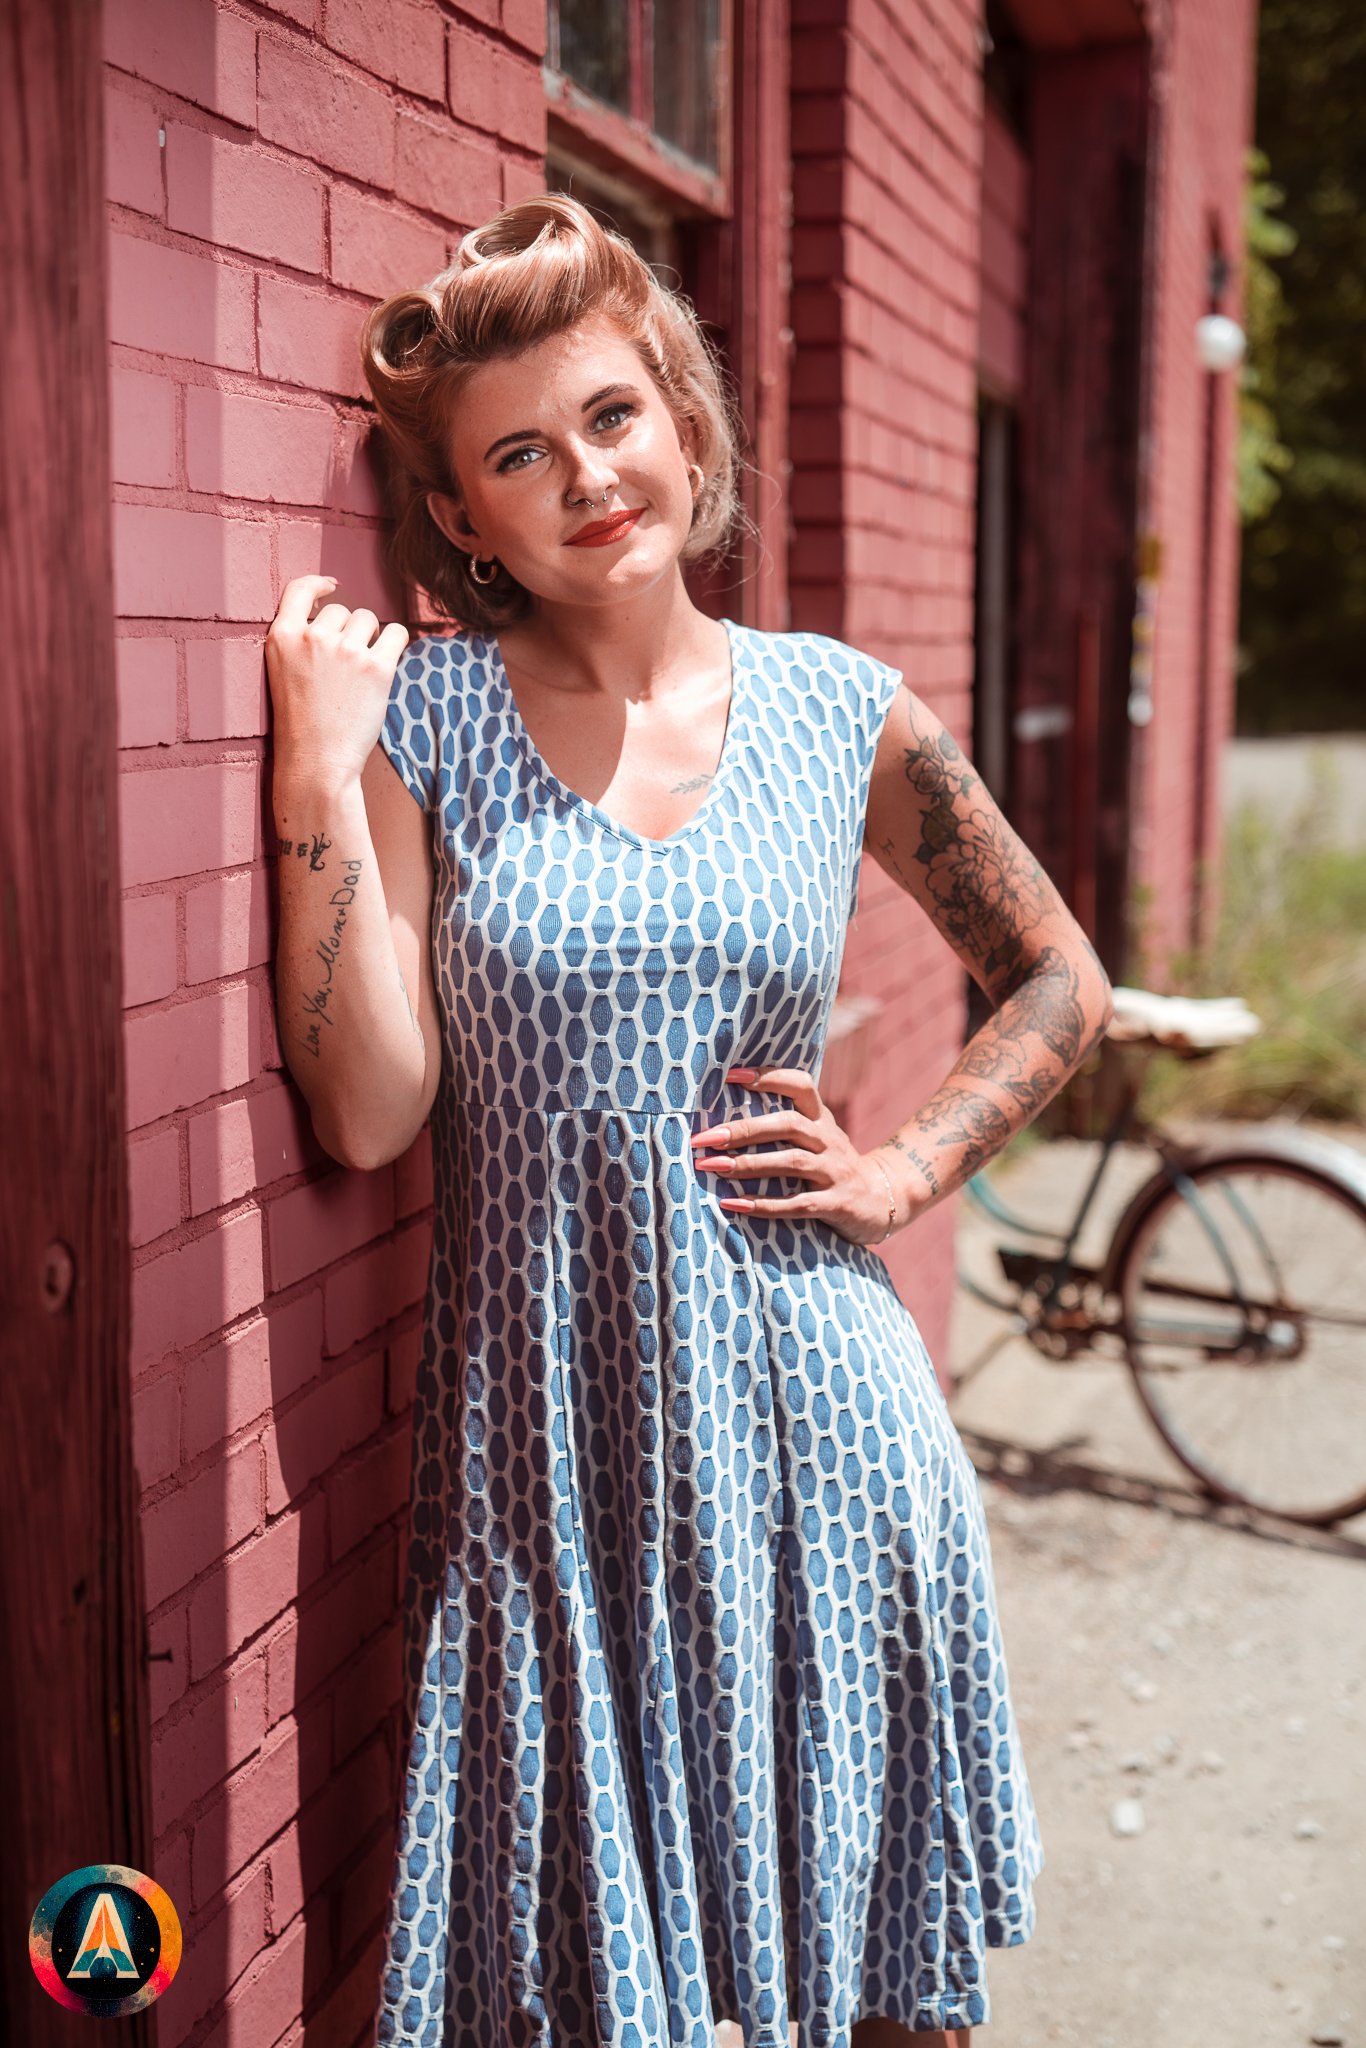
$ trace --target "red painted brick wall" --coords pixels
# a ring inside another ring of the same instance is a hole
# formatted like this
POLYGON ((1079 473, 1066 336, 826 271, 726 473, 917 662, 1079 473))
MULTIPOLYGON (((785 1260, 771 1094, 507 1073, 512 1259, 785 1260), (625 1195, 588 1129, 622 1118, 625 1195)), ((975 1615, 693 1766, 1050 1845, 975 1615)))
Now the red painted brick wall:
POLYGON ((1135 832, 1136 873, 1152 889, 1151 959, 1154 982, 1162 987, 1166 954, 1186 944, 1186 915, 1194 860, 1216 856, 1219 838, 1218 778, 1221 743, 1232 730, 1239 536, 1236 508, 1236 372, 1218 377, 1217 476, 1214 526, 1211 687, 1203 705, 1198 699, 1202 480, 1204 457, 1204 373, 1196 361, 1194 325, 1207 308, 1208 221, 1218 220, 1225 250, 1236 266, 1222 311, 1242 318, 1243 152, 1252 140, 1256 0, 1189 0, 1175 6, 1162 90, 1166 140, 1163 156, 1160 296, 1155 337, 1154 433, 1157 462, 1152 523, 1163 549, 1154 656, 1154 710, 1135 832), (1197 722, 1207 721, 1214 786, 1197 827, 1192 800, 1197 722))
POLYGON ((377 1987, 375 1942, 389 1877, 399 1762, 399 1626, 408 1477, 408 1414, 430 1237, 430 1156, 424 1141, 390 1169, 345 1175, 315 1145, 303 1103, 282 1072, 270 978, 272 869, 262 637, 285 579, 320 566, 342 577, 342 598, 395 612, 381 586, 356 341, 372 297, 441 268, 460 233, 510 198, 544 185, 541 0, 281 0, 270 6, 194 0, 106 0, 107 136, 129 1143, 133 1247, 133 1401, 145 1544, 153 1731, 154 1875, 170 1889, 186 1933, 184 1965, 158 2012, 160 2043, 298 2043, 305 2009, 329 2045, 367 2039, 377 1987))
MULTIPOLYGON (((965 747, 970 746, 976 458, 976 366, 980 309, 980 200, 983 125, 977 0, 947 0, 931 9, 902 0, 795 0, 792 54, 794 165, 792 463, 794 537, 790 578, 793 626, 829 632, 897 666, 965 747)), ((876 1071, 849 1112, 849 1134, 864 1147, 882 1142, 932 1094, 962 1048, 964 977, 955 956, 921 913, 868 857, 846 956, 846 987, 884 1003, 871 1055, 876 1071)), ((947 1384, 946 1342, 952 1290, 955 1196, 889 1241, 886 1262, 947 1384)))

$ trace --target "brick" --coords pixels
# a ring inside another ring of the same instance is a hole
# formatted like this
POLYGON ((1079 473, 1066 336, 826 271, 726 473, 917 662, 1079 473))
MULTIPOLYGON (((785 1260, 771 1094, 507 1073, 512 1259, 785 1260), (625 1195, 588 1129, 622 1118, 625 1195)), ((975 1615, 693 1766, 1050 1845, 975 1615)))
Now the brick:
POLYGON ((456 117, 478 128, 496 133, 499 125, 499 77, 496 45, 482 37, 457 28, 449 37, 447 93, 449 107, 456 117))
POLYGON ((239 973, 269 960, 272 951, 266 871, 259 867, 204 883, 186 894, 186 957, 185 978, 188 985, 239 973))
POLYGON ((128 1174, 131 1212, 130 1242, 138 1247, 163 1235, 182 1221, 179 1131, 170 1127, 128 1146, 128 1174))
POLYGON ((269 533, 265 525, 211 514, 140 505, 116 504, 113 511, 115 609, 121 617, 218 618, 269 622, 276 603, 271 573, 269 533))
POLYGON ((111 473, 113 481, 169 487, 175 483, 175 389, 169 380, 114 366, 110 375, 111 449, 111 473))
MULTIPOLYGON (((296 1912, 295 1920, 282 1931, 231 1994, 224 2017, 202 2043, 200 2048, 258 2048, 258 2044, 275 2043, 318 1994, 331 1987, 336 1974, 330 1938, 321 1940, 310 1930, 316 1923, 296 1912)), ((281 1920, 280 1891, 272 1890, 272 1920, 277 1926, 281 1920)), ((311 1833, 308 1853, 316 1887, 321 1883, 323 1866, 313 1862, 311 1833)))
POLYGON ((261 1445, 253 1440, 142 1511, 147 1607, 155 1608, 256 1531, 261 1519, 261 1445))
POLYGON ((498 210, 501 198, 498 151, 490 142, 402 109, 397 119, 394 191, 413 205, 442 216, 448 223, 473 226, 498 210))
POLYGON ((368 308, 281 278, 263 276, 260 281, 259 341, 261 374, 274 380, 351 397, 367 396, 359 355, 360 330, 368 308))
POLYGON ((330 46, 368 70, 416 95, 440 102, 444 98, 445 24, 440 14, 425 0, 329 0, 327 15, 327 39, 330 46))
POLYGON ((431 1126, 427 1122, 404 1154, 394 1162, 397 1216, 404 1220, 430 1208, 433 1202, 433 1164, 431 1126))
POLYGON ((257 1657, 238 1666, 223 1683, 211 1687, 177 1722, 154 1738, 152 1780, 153 1822, 157 1836, 188 1808, 218 1786, 228 1774, 259 1748, 265 1735, 265 1678, 263 1661, 257 1657))
POLYGON ((296 1817, 297 1810, 326 1783, 330 1758, 331 1722, 330 1703, 325 1701, 298 1720, 287 1716, 255 1755, 229 1780, 224 1794, 196 1820, 193 1842, 193 1883, 195 1897, 210 1897, 226 1878, 232 1878, 296 1817))
POLYGON ((391 1338, 386 1348, 387 1381, 387 1406, 390 1414, 399 1414, 410 1408, 415 1395, 417 1373, 425 1343, 425 1332, 420 1321, 410 1326, 408 1330, 391 1338))
POLYGON ((375 1431, 383 1416, 383 1356, 379 1352, 340 1373, 332 1373, 322 1385, 308 1393, 283 1414, 272 1414, 264 1438, 267 1481, 267 1513, 277 1515, 308 1490, 314 1481, 375 1431))
POLYGON ((328 1355, 338 1355, 424 1297, 430 1260, 431 1232, 421 1221, 370 1252, 354 1256, 328 1278, 325 1288, 325 1344, 328 1355))
POLYGON ((280 1042, 274 995, 268 985, 257 989, 258 1001, 253 1006, 250 1023, 250 1039, 252 1070, 255 1075, 283 1071, 284 1059, 280 1042))
POLYGON ((376 298, 425 283, 444 270, 448 258, 445 232, 390 205, 339 186, 332 193, 330 274, 336 283, 376 298))
POLYGON ((194 1590, 190 1605, 191 1678, 194 1683, 238 1651, 243 1643, 290 1610, 325 1566, 325 1530, 322 1499, 314 1508, 286 1515, 251 1542, 194 1590))
POLYGON ((390 1623, 394 1612, 393 1576, 397 1546, 388 1538, 345 1572, 332 1573, 327 1588, 296 1617, 294 1626, 281 1634, 278 1663, 273 1657, 269 1683, 273 1700, 279 1686, 293 1699, 305 1700, 370 1639, 390 1623))
POLYGON ((167 222, 171 228, 200 239, 275 260, 302 270, 320 272, 323 261, 323 188, 320 180, 298 167, 264 154, 256 141, 238 141, 172 122, 166 132, 167 222))
POLYGON ((369 1173, 335 1172, 278 1198, 269 1205, 268 1226, 272 1282, 277 1290, 318 1271, 391 1231, 393 1224, 393 1178, 387 1167, 369 1173))
POLYGON ((538 59, 544 55, 546 47, 546 9, 542 0, 502 0, 501 18, 503 31, 508 38, 523 45, 538 59))
MULTIPOLYGON (((343 1880, 338 1907, 338 1951, 345 1956, 386 1915, 390 1885, 394 1874, 395 1848, 392 1839, 382 1834, 343 1880)), ((339 2029, 328 2033, 324 2039, 352 2041, 354 2033, 339 2029)), ((378 1713, 364 1733, 368 1734, 383 1716, 378 1713)), ((352 1682, 348 1676, 348 1692, 352 1690, 352 1682)))
POLYGON ((174 744, 177 735, 177 665, 175 644, 169 640, 121 636, 116 642, 116 683, 118 703, 118 743, 121 749, 174 744))
POLYGON ((132 1281, 132 1335, 131 1362, 135 1372, 160 1360, 169 1352, 189 1346, 260 1305, 262 1294, 260 1214, 253 1209, 212 1227, 199 1238, 135 1268, 132 1281))
POLYGON ((194 639, 187 642, 187 739, 194 740, 262 736, 266 730, 267 693, 263 637, 255 634, 194 639))
POLYGON ((264 1317, 257 1317, 184 1364, 181 1400, 185 1459, 189 1463, 263 1417, 271 1400, 268 1326, 264 1317))
POLYGON ((179 1392, 174 1373, 168 1373, 132 1393, 131 1412, 134 1461, 140 1492, 167 1478, 177 1469, 179 1461, 179 1392))
MULTIPOLYGON (((203 2040, 205 2015, 222 2003, 226 1991, 246 1983, 262 1951, 269 1953, 267 1930, 267 1872, 263 1862, 227 1891, 225 1903, 205 1925, 197 1925, 185 1941, 182 1962, 175 1978, 176 1999, 162 2001, 164 2009, 157 2017, 157 2048, 181 2048, 192 2037, 203 2040)), ((196 1911, 202 1913, 205 1906, 217 1907, 225 1896, 222 1883, 204 1901, 196 1901, 196 1911)), ((211 2038, 223 2038, 218 2027, 211 2038)))
POLYGON ((105 189, 108 200, 160 218, 164 212, 160 113, 154 105, 120 90, 112 75, 106 74, 104 100, 105 189))
POLYGON ((368 1447, 332 1477, 328 1485, 330 1554, 336 1562, 364 1541, 382 1521, 400 1515, 409 1498, 411 1475, 411 1432, 400 1426, 378 1444, 368 1447))
POLYGON ((351 415, 341 421, 333 468, 326 496, 325 510, 353 512, 368 517, 380 517, 385 510, 383 476, 378 457, 378 446, 371 420, 351 415))
POLYGON ((504 157, 502 161, 502 185, 501 202, 504 207, 522 199, 536 196, 545 188, 544 172, 535 164, 511 157, 504 157))
POLYGON ((352 608, 364 606, 375 611, 382 624, 404 618, 404 604, 384 557, 382 535, 369 529, 311 521, 290 521, 281 526, 279 537, 279 572, 281 584, 303 574, 326 573, 338 577, 338 586, 331 599, 352 608))
POLYGON ((125 1021, 125 1039, 129 1128, 133 1128, 241 1084, 247 1079, 247 990, 241 986, 131 1017, 125 1021))
POLYGON ((192 1119, 189 1126, 190 1187, 191 1214, 222 1206, 297 1171, 325 1163, 326 1156, 314 1138, 308 1113, 296 1089, 275 1081, 246 1098, 192 1119))
POLYGON ((191 767, 125 771, 120 778, 120 810, 125 886, 129 886, 244 864, 253 859, 259 826, 258 767, 253 763, 223 763, 191 767))
POLYGON ((109 237, 109 329, 111 341, 163 355, 240 369, 255 368, 254 288, 252 274, 227 263, 113 230, 109 237))
MULTIPOLYGON (((146 1630, 151 1659, 148 1665, 149 1707, 151 1719, 154 1725, 184 1693, 188 1679, 188 1625, 186 1608, 179 1606, 147 1620, 146 1630), (169 1657, 159 1654, 170 1651, 169 1657)), ((178 1892, 171 1890, 170 1881, 161 1875, 165 1863, 159 1855, 149 1869, 170 1890, 173 1898, 189 1898, 188 1889, 178 1892)), ((188 1866, 184 1878, 188 1886, 188 1866)))
MULTIPOLYGON (((333 1695, 333 1756, 339 1764, 386 1723, 403 1696, 403 1622, 397 1615, 352 1658, 333 1695)), ((393 1853, 392 1836, 384 1845, 390 1859, 393 1853)))
POLYGON ((315 1287, 287 1302, 272 1298, 266 1307, 272 1390, 275 1402, 283 1404, 300 1388, 320 1378, 323 1369, 321 1289, 315 1287))
POLYGON ((256 37, 250 23, 208 0, 106 0, 102 10, 104 54, 108 64, 159 85, 239 125, 251 126, 255 118, 256 37))
POLYGON ((258 123, 260 135, 315 163, 343 172, 364 184, 390 190, 394 179, 395 107, 390 95, 292 45, 264 35, 260 43, 258 123))
POLYGON ((123 898, 122 912, 123 1006, 131 1009, 173 992, 177 984, 176 953, 176 903, 173 894, 161 894, 123 898))
POLYGON ((191 489, 247 499, 284 501, 305 506, 319 505, 325 495, 331 464, 335 417, 328 407, 285 404, 200 386, 186 392, 186 465, 191 489))

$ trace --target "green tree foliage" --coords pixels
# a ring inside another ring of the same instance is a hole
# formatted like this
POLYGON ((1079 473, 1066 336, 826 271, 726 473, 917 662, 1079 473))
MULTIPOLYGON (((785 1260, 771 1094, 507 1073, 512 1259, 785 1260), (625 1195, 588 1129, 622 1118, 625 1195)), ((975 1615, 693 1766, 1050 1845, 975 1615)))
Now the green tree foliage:
POLYGON ((1257 98, 1258 153, 1252 164, 1246 309, 1250 356, 1241 398, 1240 498, 1244 519, 1238 726, 1246 734, 1366 727, 1366 315, 1366 7, 1361 0, 1261 0, 1257 98))
POLYGON ((1283 286, 1274 260, 1289 254, 1296 245, 1296 233, 1287 223, 1274 217, 1286 194, 1268 178, 1269 162, 1263 150, 1250 151, 1245 227, 1246 263, 1244 321, 1249 343, 1240 385, 1238 499, 1242 519, 1247 523, 1266 517, 1282 493, 1278 478, 1290 468, 1294 456, 1279 438, 1275 408, 1277 339, 1286 317, 1283 286))

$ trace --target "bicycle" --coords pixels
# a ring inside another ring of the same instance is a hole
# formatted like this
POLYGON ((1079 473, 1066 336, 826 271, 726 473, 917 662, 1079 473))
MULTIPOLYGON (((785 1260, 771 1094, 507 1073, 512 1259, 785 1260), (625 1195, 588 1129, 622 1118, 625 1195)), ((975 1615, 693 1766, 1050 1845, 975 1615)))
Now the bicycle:
POLYGON ((1010 1298, 993 1296, 958 1265, 957 1281, 973 1298, 1012 1315, 1012 1329, 1055 1362, 1117 1343, 1151 1421, 1175 1456, 1211 1496, 1299 1523, 1323 1527, 1366 1511, 1366 1158, 1341 1141, 1277 1122, 1195 1139, 1179 1138, 1142 1117, 1136 1106, 1149 1059, 1161 1050, 1184 1059, 1205 1058, 1262 1030, 1261 1020, 1238 998, 1177 998, 1116 986, 1109 1038, 1134 1053, 1093 1173, 1065 1230, 1042 1226, 1012 1212, 980 1171, 963 1188, 976 1210, 1034 1243, 994 1245, 1010 1298), (1092 1266, 1077 1260, 1077 1242, 1115 1148, 1128 1139, 1147 1145, 1159 1162, 1122 1209, 1104 1256, 1092 1266))

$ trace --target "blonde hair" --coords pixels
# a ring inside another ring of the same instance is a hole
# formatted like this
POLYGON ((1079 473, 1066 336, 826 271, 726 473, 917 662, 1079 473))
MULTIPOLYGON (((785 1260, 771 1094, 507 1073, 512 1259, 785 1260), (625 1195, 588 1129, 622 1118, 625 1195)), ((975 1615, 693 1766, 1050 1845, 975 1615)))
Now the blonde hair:
POLYGON ((372 309, 361 336, 362 361, 387 448, 395 523, 388 550, 399 576, 426 589, 443 614, 477 630, 493 630, 527 616, 536 599, 500 562, 496 580, 482 587, 469 576, 471 556, 441 533, 426 504, 427 492, 460 497, 450 458, 450 430, 465 382, 477 367, 517 353, 594 315, 608 316, 634 346, 678 424, 691 431, 693 453, 703 473, 681 559, 688 562, 724 546, 741 514, 738 491, 740 429, 721 364, 687 297, 666 287, 627 239, 602 225, 583 204, 562 192, 551 191, 513 203, 463 238, 451 266, 425 287, 398 292, 372 309))

